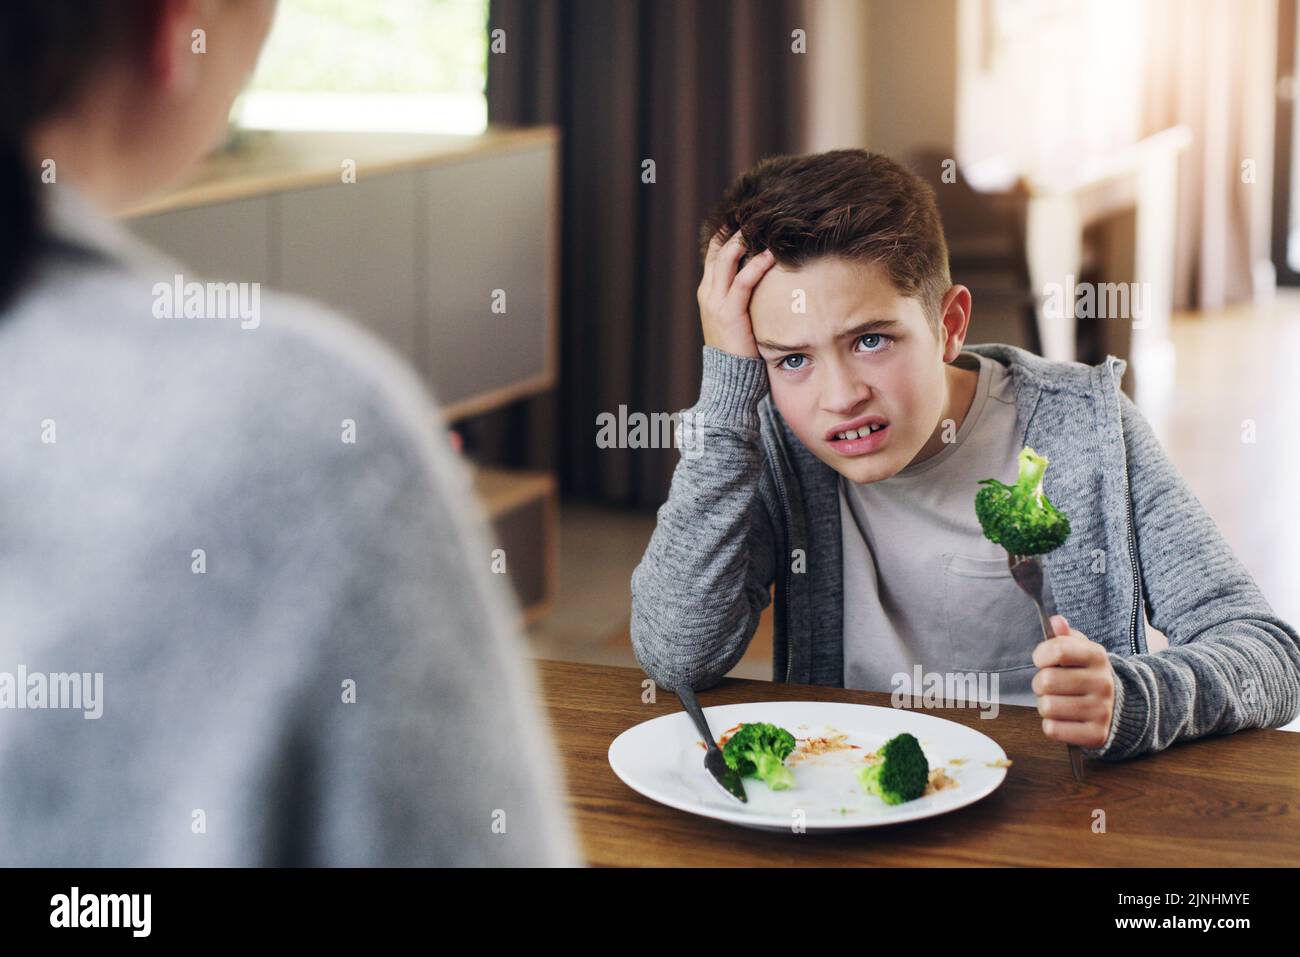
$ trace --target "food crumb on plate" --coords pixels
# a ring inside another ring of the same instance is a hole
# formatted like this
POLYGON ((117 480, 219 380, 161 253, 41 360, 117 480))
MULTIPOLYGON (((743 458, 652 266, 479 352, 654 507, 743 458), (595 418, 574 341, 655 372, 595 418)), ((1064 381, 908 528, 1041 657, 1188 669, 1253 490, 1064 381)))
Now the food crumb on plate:
POLYGON ((927 786, 922 796, 927 796, 931 794, 958 786, 959 782, 955 779, 948 776, 944 768, 940 767, 931 769, 927 786))
POLYGON ((998 759, 991 762, 986 762, 986 767, 995 768, 1006 768, 1011 766, 1013 762, 1009 759, 998 759))
POLYGON ((798 743, 795 751, 789 758, 790 763, 797 763, 815 755, 821 755, 843 750, 854 749, 860 750, 860 746, 848 743, 846 733, 836 732, 832 730, 824 737, 803 738, 797 739, 798 743))

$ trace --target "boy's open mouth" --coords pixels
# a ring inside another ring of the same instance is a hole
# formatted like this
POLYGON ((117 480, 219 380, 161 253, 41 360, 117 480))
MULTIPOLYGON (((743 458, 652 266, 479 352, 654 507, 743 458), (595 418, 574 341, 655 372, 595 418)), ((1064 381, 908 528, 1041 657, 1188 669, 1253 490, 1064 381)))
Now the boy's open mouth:
POLYGON ((826 433, 827 442, 837 453, 848 456, 854 456, 873 452, 884 444, 889 433, 889 423, 882 415, 868 415, 838 425, 826 433))

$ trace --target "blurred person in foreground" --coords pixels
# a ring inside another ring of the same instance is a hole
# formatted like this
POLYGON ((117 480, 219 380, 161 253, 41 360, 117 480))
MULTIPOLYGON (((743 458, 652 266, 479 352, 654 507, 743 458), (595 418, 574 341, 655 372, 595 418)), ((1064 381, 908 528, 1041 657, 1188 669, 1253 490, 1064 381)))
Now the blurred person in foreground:
POLYGON ((435 407, 412 371, 368 334, 307 300, 261 291, 257 321, 158 315, 158 289, 190 271, 131 238, 111 214, 174 182, 221 138, 233 99, 253 69, 275 9, 267 0, 12 0, 0 7, 0 221, 0 849, 6 865, 571 865, 579 861, 561 801, 562 782, 504 582, 488 572, 490 552, 465 470, 447 446, 435 407))

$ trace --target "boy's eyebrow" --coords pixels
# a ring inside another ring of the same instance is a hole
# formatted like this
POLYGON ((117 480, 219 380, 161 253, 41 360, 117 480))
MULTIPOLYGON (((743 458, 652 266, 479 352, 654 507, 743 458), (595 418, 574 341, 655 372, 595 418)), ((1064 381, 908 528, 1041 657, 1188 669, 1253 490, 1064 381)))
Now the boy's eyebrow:
MULTIPOLYGON (((836 335, 835 339, 854 338, 868 333, 879 332, 890 332, 903 331, 905 327, 902 322, 892 319, 871 319, 836 335)), ((809 344, 789 345, 784 345, 764 340, 757 340, 758 345, 773 351, 784 352, 795 352, 810 348, 809 344)))

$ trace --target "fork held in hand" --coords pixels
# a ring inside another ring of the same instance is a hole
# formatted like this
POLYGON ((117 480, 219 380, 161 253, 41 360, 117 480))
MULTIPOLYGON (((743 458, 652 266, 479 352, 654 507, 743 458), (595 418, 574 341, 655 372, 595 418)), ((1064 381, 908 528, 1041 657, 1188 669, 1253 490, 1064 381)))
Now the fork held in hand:
MULTIPOLYGON (((1054 637, 1048 613, 1044 607, 1042 598, 1044 575, 1039 559, 1035 556, 1017 556, 1008 552, 1008 565, 1012 576, 1020 588, 1033 599, 1038 611, 1045 641, 1054 637)), ((1084 781, 1085 758, 1078 746, 1070 744, 1067 748, 1072 772, 1077 781, 1084 781)))

